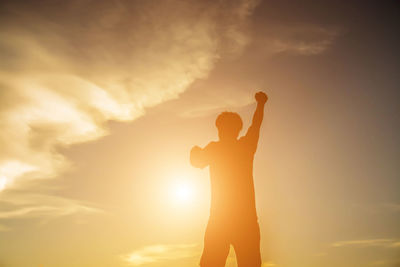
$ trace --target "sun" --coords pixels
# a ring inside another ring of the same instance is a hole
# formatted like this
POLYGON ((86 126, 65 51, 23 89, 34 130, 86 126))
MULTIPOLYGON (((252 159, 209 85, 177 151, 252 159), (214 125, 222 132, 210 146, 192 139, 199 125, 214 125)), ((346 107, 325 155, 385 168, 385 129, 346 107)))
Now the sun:
POLYGON ((193 198, 194 193, 193 192, 193 188, 187 183, 184 183, 176 185, 175 192, 174 192, 176 200, 180 202, 186 202, 192 200, 193 198))
POLYGON ((170 184, 169 191, 170 199, 171 199, 173 203, 181 205, 187 205, 191 203, 195 200, 196 193, 195 186, 195 182, 194 178, 190 175, 186 174, 187 175, 174 175, 174 179, 171 182, 171 186, 170 184))

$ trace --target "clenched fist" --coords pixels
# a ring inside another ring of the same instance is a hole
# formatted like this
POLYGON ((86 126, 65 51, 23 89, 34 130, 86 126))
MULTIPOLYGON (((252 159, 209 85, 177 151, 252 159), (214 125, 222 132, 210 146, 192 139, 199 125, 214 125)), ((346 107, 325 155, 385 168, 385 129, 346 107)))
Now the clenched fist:
POLYGON ((258 103, 265 104, 267 102, 268 98, 268 97, 264 92, 260 91, 255 94, 255 98, 258 103))

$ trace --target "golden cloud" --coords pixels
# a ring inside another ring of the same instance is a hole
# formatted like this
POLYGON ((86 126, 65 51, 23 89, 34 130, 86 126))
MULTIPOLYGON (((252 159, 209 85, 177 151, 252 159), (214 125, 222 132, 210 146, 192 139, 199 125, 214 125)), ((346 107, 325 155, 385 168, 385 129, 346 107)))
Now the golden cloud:
MULTIPOLYGON (((70 165, 57 148, 97 139, 107 134, 106 121, 131 121, 144 114, 145 109, 177 97, 197 79, 206 77, 220 57, 227 53, 239 53, 249 40, 245 29, 247 20, 258 1, 248 0, 214 2, 198 1, 74 1, 58 2, 58 6, 26 2, 5 2, 0 13, 0 116, 0 191, 24 188, 27 180, 55 177, 70 165)), ((3 217, 42 213, 44 203, 34 202, 39 206, 3 213, 3 217)))
POLYGON ((180 259, 185 258, 192 257, 196 256, 199 252, 196 244, 174 244, 172 245, 157 245, 147 246, 132 252, 126 255, 121 256, 122 260, 129 264, 133 266, 139 266, 154 263, 180 259))
POLYGON ((258 42, 263 46, 261 54, 271 55, 280 53, 284 53, 308 56, 313 55, 317 55, 323 53, 329 49, 335 40, 343 31, 337 28, 319 26, 311 24, 306 24, 302 25, 272 25, 266 28, 260 36, 258 42))

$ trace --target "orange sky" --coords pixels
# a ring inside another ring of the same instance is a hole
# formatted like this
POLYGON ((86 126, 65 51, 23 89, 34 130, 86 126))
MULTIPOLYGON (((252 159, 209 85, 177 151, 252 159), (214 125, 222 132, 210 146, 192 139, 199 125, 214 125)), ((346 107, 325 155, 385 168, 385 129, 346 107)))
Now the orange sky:
MULTIPOLYGON (((253 95, 263 89, 269 96, 254 165, 256 199, 260 225, 263 266, 305 267, 396 266, 400 263, 400 207, 398 169, 400 132, 398 126, 399 105, 397 48, 400 44, 395 26, 398 8, 395 2, 306 2, 237 0, 227 1, 84 1, 53 2, 3 1, 0 8, 0 266, 103 266, 184 267, 197 266, 201 254, 203 234, 207 222, 210 196, 208 169, 198 170, 189 165, 189 151, 193 145, 203 146, 218 137, 214 122, 220 111, 228 110, 240 113, 247 131, 255 106, 253 95)), ((237 266, 232 250, 226 266, 237 266)))

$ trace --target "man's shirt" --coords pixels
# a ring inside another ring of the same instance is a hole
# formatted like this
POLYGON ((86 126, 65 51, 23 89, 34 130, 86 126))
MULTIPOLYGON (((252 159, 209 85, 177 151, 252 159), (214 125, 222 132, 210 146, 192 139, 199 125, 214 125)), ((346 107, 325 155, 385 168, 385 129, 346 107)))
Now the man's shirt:
POLYGON ((255 152, 257 147, 258 135, 253 138, 246 136, 232 142, 226 143, 220 142, 210 142, 204 149, 204 163, 208 165, 210 169, 211 191, 211 199, 210 220, 240 220, 257 220, 255 201, 255 197, 253 177, 253 161, 255 152))

